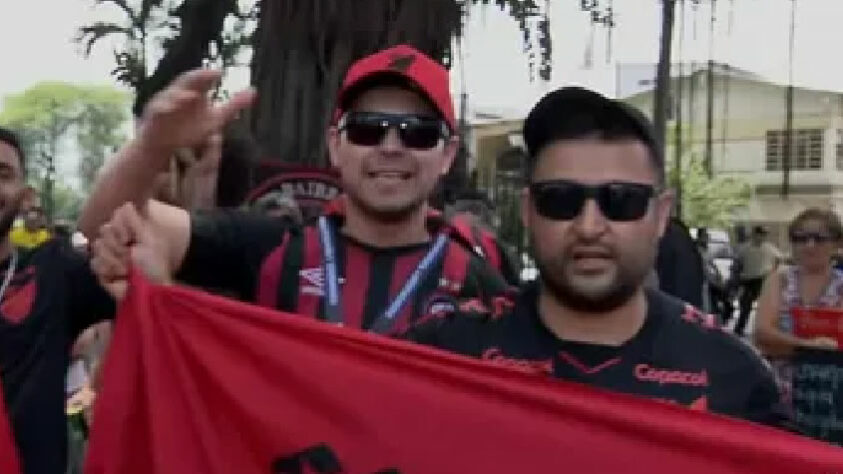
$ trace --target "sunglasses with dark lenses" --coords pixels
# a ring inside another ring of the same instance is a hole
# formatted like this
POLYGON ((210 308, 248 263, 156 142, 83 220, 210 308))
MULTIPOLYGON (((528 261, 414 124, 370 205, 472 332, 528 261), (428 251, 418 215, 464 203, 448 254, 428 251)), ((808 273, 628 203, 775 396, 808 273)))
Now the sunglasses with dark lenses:
POLYGON ((579 216, 588 199, 594 199, 602 213, 608 220, 621 222, 638 220, 645 216, 648 211, 651 199, 657 194, 654 186, 636 183, 618 182, 612 182, 596 185, 588 185, 565 180, 557 180, 533 183, 530 188, 533 204, 538 214, 545 218, 553 220, 572 220, 579 216))
POLYGON ((365 112, 351 112, 344 117, 338 126, 339 131, 345 132, 350 142, 362 146, 376 146, 383 142, 390 128, 395 128, 403 145, 408 148, 423 150, 430 149, 438 145, 439 141, 449 135, 447 125, 441 120, 431 117, 408 114, 396 114, 365 112))
POLYGON ((812 241, 816 244, 821 244, 831 242, 837 240, 834 236, 827 234, 816 232, 795 232, 790 235, 791 244, 806 244, 812 241))

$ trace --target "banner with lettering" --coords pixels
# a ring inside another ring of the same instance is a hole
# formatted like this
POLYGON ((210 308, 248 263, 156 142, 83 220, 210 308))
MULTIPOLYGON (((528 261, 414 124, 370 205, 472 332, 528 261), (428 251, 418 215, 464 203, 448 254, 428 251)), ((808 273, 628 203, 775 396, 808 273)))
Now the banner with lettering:
POLYGON ((586 473, 810 473, 843 472, 843 449, 776 430, 670 405, 544 378, 490 362, 465 358, 406 343, 251 306, 181 288, 152 286, 134 274, 130 292, 119 312, 115 335, 104 369, 104 383, 96 404, 87 469, 90 474, 172 474, 402 473, 421 474, 474 473, 495 474, 561 472, 586 473))
POLYGON ((843 311, 837 309, 823 308, 796 308, 791 311, 794 323, 794 331, 795 335, 805 338, 826 337, 834 339, 838 342, 838 347, 843 347, 843 311))
POLYGON ((248 205, 253 204, 260 199, 272 195, 284 195, 294 198, 299 205, 305 218, 309 219, 319 215, 325 205, 340 194, 341 188, 337 173, 331 169, 310 167, 301 167, 291 166, 278 161, 266 160, 258 165, 255 172, 255 186, 246 199, 248 205))

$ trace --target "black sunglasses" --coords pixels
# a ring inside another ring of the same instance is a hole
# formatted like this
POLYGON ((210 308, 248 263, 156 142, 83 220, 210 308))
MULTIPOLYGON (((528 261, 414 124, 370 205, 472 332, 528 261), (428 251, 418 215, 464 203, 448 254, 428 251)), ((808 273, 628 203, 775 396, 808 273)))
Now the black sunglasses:
POLYGON ((343 117, 338 125, 338 130, 346 133, 348 140, 352 143, 362 146, 375 146, 382 143, 390 128, 395 128, 403 145, 408 148, 420 150, 427 150, 437 146, 440 140, 449 136, 448 128, 444 121, 430 117, 408 114, 397 114, 366 112, 350 112, 343 117))
POLYGON ((832 235, 816 232, 795 232, 790 235, 791 244, 806 244, 812 240, 815 244, 821 244, 835 241, 837 238, 832 235))
POLYGON ((566 180, 555 180, 534 183, 530 185, 530 191, 535 209, 543 217, 553 220, 572 220, 579 216, 587 200, 591 199, 595 200, 602 214, 609 220, 622 222, 639 220, 646 215, 652 198, 656 195, 656 188, 650 185, 624 182, 612 182, 596 185, 588 185, 566 180))

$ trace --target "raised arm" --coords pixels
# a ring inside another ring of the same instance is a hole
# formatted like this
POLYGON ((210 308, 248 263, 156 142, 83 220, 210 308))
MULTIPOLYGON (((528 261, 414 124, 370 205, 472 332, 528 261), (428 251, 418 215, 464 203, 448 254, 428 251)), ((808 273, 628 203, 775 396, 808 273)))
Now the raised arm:
MULTIPOLYGON (((134 203, 142 209, 150 198, 156 177, 167 168, 170 158, 177 149, 202 143, 245 108, 253 102, 254 92, 249 90, 238 93, 227 102, 220 105, 214 105, 209 98, 209 92, 220 79, 220 72, 209 70, 194 70, 181 75, 166 89, 155 96, 146 108, 136 137, 123 147, 99 176, 81 214, 78 227, 91 241, 96 238, 102 225, 110 220, 116 209, 127 203, 134 203)), ((157 212, 153 212, 148 216, 154 220, 157 212)))

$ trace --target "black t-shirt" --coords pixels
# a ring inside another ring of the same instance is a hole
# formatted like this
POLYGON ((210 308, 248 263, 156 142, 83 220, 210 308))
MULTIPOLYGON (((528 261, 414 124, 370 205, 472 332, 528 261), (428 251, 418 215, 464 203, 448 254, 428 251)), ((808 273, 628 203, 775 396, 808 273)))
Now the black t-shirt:
MULTIPOLYGON (((113 300, 98 283, 90 269, 86 258, 75 252, 65 241, 53 240, 33 250, 20 250, 14 275, 0 305, 0 368, 6 404, 25 473, 52 474, 64 472, 66 462, 65 379, 72 344, 82 330, 104 318, 113 317, 115 309, 113 300)), ((9 258, 0 265, 0 282, 5 277, 10 263, 9 258)))
MULTIPOLYGON (((275 300, 274 309, 325 318, 324 286, 325 282, 322 266, 320 241, 308 241, 308 228, 289 228, 280 220, 242 211, 223 211, 192 216, 191 239, 186 257, 177 276, 178 281, 235 296, 243 301, 256 302, 265 262, 287 237, 289 241, 279 265, 278 292, 283 294, 275 300), (308 264, 304 253, 313 251, 318 246, 319 261, 308 264)), ((343 324, 368 330, 396 297, 412 273, 427 253, 432 244, 413 245, 393 248, 376 248, 335 232, 337 243, 336 256, 342 302, 343 324)), ((403 331, 412 321, 443 308, 453 309, 462 302, 475 298, 490 306, 493 298, 507 293, 508 287, 499 275, 482 259, 466 248, 465 257, 467 264, 464 280, 456 287, 443 274, 447 251, 437 262, 422 280, 388 333, 392 334, 403 331)), ((333 229, 341 228, 341 216, 331 216, 333 229)), ((441 223, 431 223, 431 230, 436 233, 436 225, 445 225, 441 223)))
POLYGON ((775 425, 780 421, 779 396, 772 374, 765 364, 748 346, 714 326, 711 319, 693 308, 658 291, 647 291, 648 312, 644 325, 634 337, 619 348, 560 340, 547 329, 538 316, 536 287, 531 285, 522 293, 513 312, 499 317, 473 313, 454 314, 422 323, 407 333, 408 339, 458 353, 495 361, 533 372, 625 393, 634 394, 739 418, 775 425))

